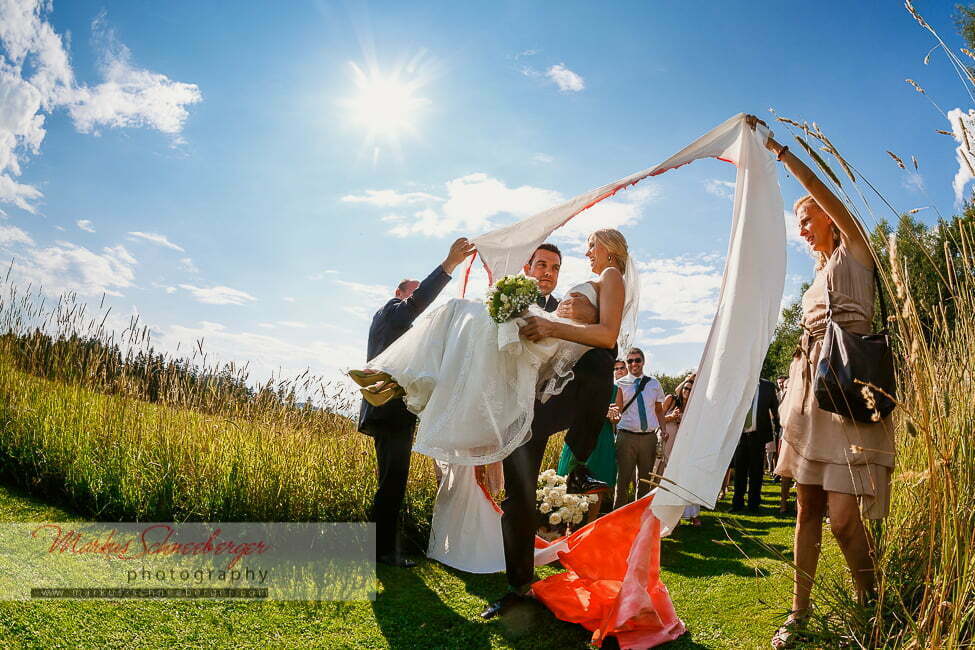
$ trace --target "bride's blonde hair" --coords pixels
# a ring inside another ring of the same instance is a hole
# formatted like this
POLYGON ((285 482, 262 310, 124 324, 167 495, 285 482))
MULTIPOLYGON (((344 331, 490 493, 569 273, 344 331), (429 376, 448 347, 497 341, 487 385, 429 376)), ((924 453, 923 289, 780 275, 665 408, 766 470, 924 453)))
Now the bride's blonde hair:
POLYGON ((599 243, 605 246, 611 257, 611 264, 620 270, 621 273, 625 272, 628 256, 628 245, 624 236, 617 229, 606 229, 595 230, 591 235, 594 241, 599 243))

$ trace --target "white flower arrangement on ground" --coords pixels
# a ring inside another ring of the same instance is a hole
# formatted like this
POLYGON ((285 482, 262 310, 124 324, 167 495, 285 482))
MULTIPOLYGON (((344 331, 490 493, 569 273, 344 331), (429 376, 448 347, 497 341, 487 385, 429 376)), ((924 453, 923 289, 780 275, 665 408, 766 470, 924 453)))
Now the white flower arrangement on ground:
POLYGON ((522 275, 509 275, 501 278, 488 290, 485 300, 489 314, 496 323, 503 323, 518 316, 532 304, 536 302, 541 295, 536 279, 522 275))
POLYGON ((567 494, 566 479, 551 468, 539 474, 537 485, 536 496, 537 508, 549 526, 555 526, 578 524, 582 522, 591 505, 599 499, 596 495, 581 495, 567 494))

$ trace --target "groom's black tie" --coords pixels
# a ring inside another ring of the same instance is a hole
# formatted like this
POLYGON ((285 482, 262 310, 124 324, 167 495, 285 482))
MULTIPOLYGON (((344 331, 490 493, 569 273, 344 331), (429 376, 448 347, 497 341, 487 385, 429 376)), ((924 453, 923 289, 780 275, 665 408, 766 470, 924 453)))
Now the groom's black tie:
POLYGON ((537 299, 537 303, 540 308, 545 309, 547 305, 548 297, 549 296, 541 296, 537 299))

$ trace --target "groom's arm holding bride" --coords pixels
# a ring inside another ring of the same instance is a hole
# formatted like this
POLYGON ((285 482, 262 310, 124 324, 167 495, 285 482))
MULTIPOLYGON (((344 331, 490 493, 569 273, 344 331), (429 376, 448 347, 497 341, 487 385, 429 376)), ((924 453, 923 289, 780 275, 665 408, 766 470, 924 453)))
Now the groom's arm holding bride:
MULTIPOLYGON (((525 324, 520 331, 521 335, 531 341, 538 341, 550 337, 576 342, 596 348, 613 349, 616 345, 621 325, 625 289, 622 275, 618 269, 611 267, 604 270, 599 278, 600 290, 600 308, 591 323, 579 322, 568 323, 553 321, 537 317, 528 317, 525 324)), ((586 311, 582 304, 582 300, 591 307, 593 306, 582 295, 574 299, 577 303, 574 307, 586 311)), ((564 314, 560 304, 559 316, 564 314)))

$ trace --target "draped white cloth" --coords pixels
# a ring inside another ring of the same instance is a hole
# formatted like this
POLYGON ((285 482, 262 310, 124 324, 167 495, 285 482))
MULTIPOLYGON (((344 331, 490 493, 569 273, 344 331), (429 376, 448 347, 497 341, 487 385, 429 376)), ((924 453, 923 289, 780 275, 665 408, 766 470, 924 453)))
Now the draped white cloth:
POLYGON ((653 513, 662 521, 662 531, 666 536, 678 522, 685 506, 694 504, 714 506, 720 485, 738 440, 759 376, 761 365, 776 324, 783 291, 786 261, 784 211, 773 160, 763 145, 769 133, 760 124, 754 132, 740 114, 730 118, 660 164, 581 195, 555 207, 511 225, 474 238, 478 251, 492 279, 518 272, 540 244, 575 215, 632 184, 702 158, 717 158, 737 165, 737 173, 728 252, 716 315, 699 366, 695 388, 680 426, 662 484, 653 500, 653 513))

